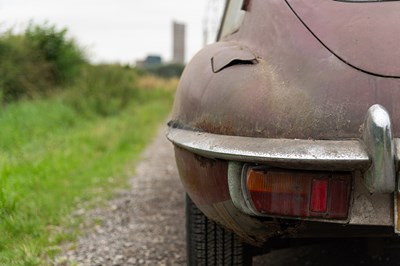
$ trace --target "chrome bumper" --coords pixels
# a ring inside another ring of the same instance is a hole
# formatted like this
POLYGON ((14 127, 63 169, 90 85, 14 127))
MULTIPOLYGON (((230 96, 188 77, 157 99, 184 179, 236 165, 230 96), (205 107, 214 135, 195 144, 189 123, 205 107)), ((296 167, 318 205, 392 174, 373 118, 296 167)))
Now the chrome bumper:
MULTIPOLYGON (((296 169, 330 170, 341 171, 353 171, 358 173, 360 181, 364 186, 366 193, 374 194, 378 197, 384 197, 381 202, 387 202, 387 197, 393 198, 393 192, 398 192, 396 173, 400 152, 400 139, 393 139, 391 121, 388 113, 381 105, 374 105, 368 110, 359 139, 347 140, 311 140, 289 139, 269 139, 222 135, 171 128, 167 134, 168 139, 177 146, 194 153, 205 157, 222 159, 234 162, 247 162, 265 164, 272 166, 296 169)), ((393 206, 390 202, 391 216, 391 225, 396 224, 396 232, 398 225, 392 221, 397 221, 397 204, 395 204, 395 213, 393 218, 393 206)), ((377 224, 387 224, 387 222, 381 222, 378 218, 377 224)))

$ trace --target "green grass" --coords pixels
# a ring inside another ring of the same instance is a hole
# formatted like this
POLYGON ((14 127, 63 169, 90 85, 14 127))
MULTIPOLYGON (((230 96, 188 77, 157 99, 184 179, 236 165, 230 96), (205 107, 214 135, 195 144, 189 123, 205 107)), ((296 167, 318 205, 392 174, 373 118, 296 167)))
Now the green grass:
POLYGON ((133 163, 154 134, 156 128, 166 117, 172 104, 173 90, 138 90, 133 100, 119 112, 110 116, 84 115, 71 105, 59 98, 14 103, 1 110, 0 117, 0 265, 42 265, 45 259, 57 252, 57 246, 63 241, 74 238, 74 227, 69 218, 72 211, 83 202, 90 202, 97 198, 108 198, 116 188, 126 186, 127 182, 128 170, 132 168, 133 163), (70 233, 59 229, 73 226, 70 233))

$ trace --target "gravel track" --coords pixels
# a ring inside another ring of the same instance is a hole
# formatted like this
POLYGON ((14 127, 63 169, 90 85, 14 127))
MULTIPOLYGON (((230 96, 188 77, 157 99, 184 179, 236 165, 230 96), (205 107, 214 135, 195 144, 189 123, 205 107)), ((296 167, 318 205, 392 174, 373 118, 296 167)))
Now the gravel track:
POLYGON ((88 219, 103 221, 85 234, 87 235, 80 238, 76 244, 72 244, 65 248, 65 252, 57 258, 56 265, 159 265, 185 265, 184 207, 184 194, 175 165, 172 146, 165 138, 165 127, 162 127, 153 142, 142 155, 142 159, 137 166, 135 175, 131 179, 131 189, 120 194, 105 207, 94 210, 87 214, 88 219))
MULTIPOLYGON (((89 221, 101 221, 101 223, 91 227, 78 242, 65 246, 63 254, 59 256, 54 264, 59 266, 76 265, 82 266, 145 265, 186 265, 185 250, 184 203, 184 192, 178 177, 178 173, 175 164, 172 146, 165 138, 165 127, 161 127, 152 144, 144 152, 141 159, 136 168, 136 173, 131 179, 131 188, 120 193, 104 207, 82 214, 89 221)), ((288 249, 274 251, 266 255, 255 257, 253 261, 253 266, 264 265, 274 266, 295 265, 322 265, 326 266, 345 265, 351 266, 360 265, 400 265, 400 259, 399 246, 387 254, 382 254, 371 256, 366 249, 358 244, 339 242, 288 249)))

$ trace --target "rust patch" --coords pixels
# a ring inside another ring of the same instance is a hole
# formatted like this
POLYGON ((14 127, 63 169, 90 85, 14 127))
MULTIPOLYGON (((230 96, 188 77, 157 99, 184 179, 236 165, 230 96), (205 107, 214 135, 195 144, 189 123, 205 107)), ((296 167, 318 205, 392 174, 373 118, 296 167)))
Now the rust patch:
POLYGON ((305 223, 304 221, 288 220, 283 220, 281 219, 279 220, 280 230, 279 234, 280 233, 282 237, 291 237, 295 236, 305 229, 305 223))
POLYGON ((213 167, 214 165, 217 161, 215 159, 211 159, 203 157, 199 155, 196 154, 194 155, 196 160, 200 163, 200 166, 204 168, 205 167, 213 167))
POLYGON ((228 164, 226 161, 218 160, 212 160, 203 158, 183 149, 175 147, 175 156, 180 178, 187 193, 196 205, 209 204, 213 204, 228 200, 230 198, 227 178, 228 164))
POLYGON ((202 117, 200 121, 196 123, 195 124, 195 128, 197 128, 203 131, 210 133, 225 135, 236 135, 236 131, 233 126, 232 122, 228 121, 223 124, 214 122, 212 118, 213 117, 207 116, 206 117, 202 117))
POLYGON ((220 203, 208 205, 202 205, 198 206, 206 216, 224 226, 228 230, 235 232, 243 241, 255 246, 261 246, 270 238, 279 234, 280 227, 278 223, 274 220, 269 223, 268 224, 258 219, 244 214, 237 210, 232 201, 228 200, 220 203))

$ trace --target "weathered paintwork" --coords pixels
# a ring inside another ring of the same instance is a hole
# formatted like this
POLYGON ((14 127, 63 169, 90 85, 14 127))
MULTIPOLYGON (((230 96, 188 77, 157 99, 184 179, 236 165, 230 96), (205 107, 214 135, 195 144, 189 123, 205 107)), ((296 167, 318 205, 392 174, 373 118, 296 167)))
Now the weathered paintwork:
MULTIPOLYGON (((388 21, 383 11, 397 7, 399 3, 347 3, 330 0, 246 0, 246 14, 242 25, 238 31, 219 42, 206 47, 195 56, 184 71, 177 92, 170 125, 172 127, 223 135, 280 139, 325 140, 346 140, 361 139, 363 125, 368 109, 375 104, 381 104, 392 118, 392 137, 400 138, 400 79, 396 78, 400 73, 400 50, 392 51, 400 40, 399 34, 392 36, 400 27, 400 17, 391 12, 388 21), (351 19, 351 11, 360 12, 351 19), (373 38, 373 48, 366 42, 373 38)), ((198 207, 209 217, 220 222, 252 243, 259 243, 276 234, 281 235, 288 231, 293 235, 301 230, 301 225, 280 230, 281 221, 263 221, 246 216, 234 208, 229 194, 227 177, 228 161, 207 159, 176 147, 176 158, 181 178, 186 190, 198 207)), ((355 195, 368 203, 374 202, 372 211, 365 213, 365 204, 354 204, 354 213, 361 212, 358 216, 350 216, 350 222, 376 224, 391 226, 393 222, 391 194, 370 197, 367 191, 355 195), (380 221, 378 216, 385 216, 385 223, 380 221)), ((347 231, 337 227, 345 236, 347 231)), ((356 185, 362 181, 360 176, 356 185)))
POLYGON ((227 161, 217 160, 210 159, 196 155, 183 149, 177 148, 175 150, 175 157, 181 179, 186 191, 187 191, 193 201, 201 205, 221 202, 230 199, 227 178, 228 165, 227 161))
MULTIPOLYGON (((293 12, 285 1, 277 0, 266 1, 262 0, 251 1, 242 26, 239 31, 221 42, 209 46, 199 52, 184 71, 177 94, 172 119, 176 125, 187 128, 198 129, 209 133, 270 138, 329 139, 348 139, 361 137, 360 127, 363 123, 365 115, 369 107, 377 103, 385 107, 393 120, 393 132, 395 137, 400 137, 400 106, 397 101, 400 97, 400 80, 395 78, 385 78, 363 72, 345 63, 323 45, 305 26, 293 12), (212 58, 223 50, 237 50, 237 47, 251 51, 257 58, 257 64, 242 64, 240 60, 215 74, 212 70, 212 58)), ((356 35, 346 34, 349 43, 355 42, 356 35)), ((330 34, 335 36, 336 32, 331 30, 330 34)), ((364 32, 369 32, 369 28, 364 28, 364 32)), ((342 21, 348 26, 351 22, 342 21)), ((363 30, 359 26, 355 31, 363 30)), ((307 1, 299 1, 298 5, 307 1)), ((342 5, 349 4, 337 2, 342 5)))
POLYGON ((326 47, 345 62, 359 69, 376 75, 398 77, 400 76, 400 51, 399 47, 400 39, 400 30, 399 17, 400 1, 389 1, 369 3, 344 2, 328 0, 287 0, 287 2, 302 21, 321 42, 326 47))
MULTIPOLYGON (((316 223, 304 220, 295 220, 287 225, 284 220, 273 218, 270 219, 264 218, 260 220, 248 215, 236 208, 229 195, 228 174, 228 161, 222 160, 212 160, 192 153, 179 148, 175 148, 176 158, 180 176, 186 191, 199 208, 210 218, 222 224, 234 232, 247 242, 253 245, 259 246, 269 239, 276 237, 296 237, 313 236, 315 228, 319 228, 316 223)), ((369 228, 364 230, 360 230, 353 226, 359 224, 375 225, 374 229, 379 229, 376 225, 387 226, 393 226, 393 205, 387 203, 391 196, 390 194, 379 194, 371 195, 366 188, 362 184, 360 176, 356 176, 355 181, 354 196, 357 200, 351 209, 348 222, 349 228, 343 227, 343 222, 333 220, 328 222, 338 222, 338 225, 327 225, 325 230, 329 229, 331 231, 317 231, 320 237, 347 237, 354 234, 354 236, 383 236, 382 232, 369 228)), ((386 236, 394 236, 393 231, 383 231, 386 236)))

